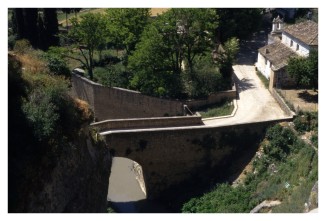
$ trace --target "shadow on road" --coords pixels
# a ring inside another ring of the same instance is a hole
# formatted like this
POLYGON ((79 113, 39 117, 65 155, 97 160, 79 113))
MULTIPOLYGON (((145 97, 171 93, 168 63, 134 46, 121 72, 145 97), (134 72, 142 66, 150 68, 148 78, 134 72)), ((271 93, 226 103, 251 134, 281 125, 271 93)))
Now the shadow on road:
POLYGON ((236 84, 238 94, 237 92, 237 99, 239 99, 238 93, 239 95, 239 93, 244 91, 247 90, 254 88, 256 88, 256 86, 252 83, 251 82, 252 80, 247 78, 243 78, 240 80, 234 73, 234 77, 233 77, 236 84))

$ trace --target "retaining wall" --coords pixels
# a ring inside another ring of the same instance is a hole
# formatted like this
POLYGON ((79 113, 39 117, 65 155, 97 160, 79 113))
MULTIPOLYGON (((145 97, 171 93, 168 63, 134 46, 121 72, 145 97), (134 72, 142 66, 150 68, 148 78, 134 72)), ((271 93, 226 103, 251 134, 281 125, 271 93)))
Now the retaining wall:
POLYGON ((192 110, 197 110, 204 106, 206 106, 218 103, 222 101, 223 100, 230 100, 235 99, 237 95, 236 90, 235 84, 233 84, 232 89, 232 90, 218 92, 210 94, 207 98, 208 99, 204 99, 185 101, 184 103, 192 110))
POLYGON ((295 113, 292 111, 290 109, 287 105, 284 100, 278 93, 274 88, 269 88, 269 90, 271 94, 278 103, 283 111, 289 116, 295 116, 295 113))
POLYGON ((93 82, 81 76, 72 73, 72 95, 84 100, 88 102, 94 111, 96 120, 99 121, 109 119, 138 118, 152 117, 175 116, 183 115, 183 103, 179 101, 163 99, 144 95, 139 92, 116 87, 110 88, 93 82))

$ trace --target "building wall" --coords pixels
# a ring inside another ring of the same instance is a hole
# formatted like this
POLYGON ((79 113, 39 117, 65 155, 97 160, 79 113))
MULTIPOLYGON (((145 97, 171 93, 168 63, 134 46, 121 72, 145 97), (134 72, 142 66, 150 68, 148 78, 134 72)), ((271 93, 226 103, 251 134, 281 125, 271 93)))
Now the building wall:
POLYGON ((252 148, 264 131, 268 126, 275 123, 275 121, 268 121, 266 122, 252 123, 219 127, 215 128, 199 127, 192 127, 180 129, 150 130, 139 130, 107 134, 105 138, 109 148, 113 156, 124 157, 128 158, 137 162, 142 166, 147 192, 147 196, 152 199, 161 197, 161 194, 180 184, 185 181, 197 179, 209 181, 211 172, 215 176, 222 175, 233 159, 242 148, 252 148))
POLYGON ((304 43, 299 41, 299 40, 292 38, 285 33, 283 33, 282 36, 282 43, 289 47, 294 51, 300 55, 301 56, 305 56, 305 57, 309 55, 309 49, 310 49, 308 45, 304 44, 304 43), (292 42, 292 47, 291 44, 291 40, 292 42))
POLYGON ((271 70, 271 65, 270 61, 269 61, 263 56, 258 52, 257 64, 256 65, 257 69, 268 79, 270 78, 271 70))

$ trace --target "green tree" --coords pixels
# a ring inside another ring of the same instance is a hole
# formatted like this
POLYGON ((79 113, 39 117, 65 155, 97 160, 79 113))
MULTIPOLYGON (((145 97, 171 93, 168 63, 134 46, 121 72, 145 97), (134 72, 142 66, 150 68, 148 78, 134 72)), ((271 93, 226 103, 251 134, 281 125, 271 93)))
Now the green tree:
POLYGON ((177 93, 173 88, 173 85, 177 83, 171 79, 176 76, 173 72, 171 65, 166 57, 166 53, 163 50, 165 46, 162 35, 158 31, 155 26, 151 25, 146 28, 142 36, 139 44, 137 44, 136 49, 132 55, 130 56, 128 66, 134 75, 131 81, 131 87, 135 89, 139 90, 144 93, 156 96, 166 96, 168 95, 173 96, 177 93))
POLYGON ((12 20, 13 30, 13 34, 14 32, 17 36, 17 39, 21 39, 24 38, 24 20, 23 9, 21 8, 15 8, 11 11, 13 11, 12 20))
POLYGON ((228 39, 225 43, 223 47, 223 51, 219 57, 218 63, 219 61, 220 70, 224 78, 229 79, 230 79, 232 71, 232 65, 234 64, 236 57, 237 54, 239 50, 239 41, 237 38, 233 37, 233 38, 228 39))
POLYGON ((51 46, 58 46, 59 44, 58 31, 59 33, 58 26, 57 13, 55 8, 44 8, 43 11, 43 18, 44 22, 45 34, 47 41, 46 49, 47 49, 51 46))
POLYGON ((33 47, 38 48, 38 30, 37 23, 38 13, 38 9, 36 8, 25 8, 24 10, 23 8, 23 13, 24 23, 23 34, 22 38, 26 38, 31 44, 33 47))
POLYGON ((176 97, 180 96, 183 89, 181 78, 182 66, 182 62, 185 61, 185 65, 192 73, 194 60, 198 57, 205 55, 211 48, 213 44, 212 40, 213 32, 217 25, 217 18, 214 11, 210 9, 171 9, 166 12, 155 19, 144 31, 140 42, 137 46, 135 51, 129 59, 130 64, 129 67, 134 74, 132 81, 132 86, 146 93, 158 95, 158 94, 171 97, 176 97))
POLYGON ((207 50, 212 48, 214 43, 212 40, 214 36, 214 31, 218 25, 218 17, 213 9, 198 9, 192 8, 188 9, 186 8, 178 9, 174 8, 166 12, 163 16, 166 19, 167 23, 171 24, 174 31, 174 36, 167 36, 173 39, 177 39, 177 47, 180 51, 181 59, 185 60, 190 72, 192 72, 194 59, 198 56, 204 55, 207 51, 207 50))
POLYGON ((108 21, 107 23, 108 27, 108 31, 110 34, 110 41, 118 48, 124 48, 129 56, 134 49, 136 45, 139 41, 145 26, 148 24, 150 16, 150 9, 146 8, 111 8, 106 10, 106 17, 108 21))
POLYGON ((258 31, 261 26, 262 22, 262 9, 254 8, 221 8, 216 10, 217 15, 218 13, 220 23, 218 29, 217 29, 219 41, 223 42, 227 41, 230 37, 236 37, 241 40, 249 38, 253 33, 258 31))
POLYGON ((79 58, 72 55, 67 55, 72 59, 78 60, 81 64, 85 66, 88 71, 89 76, 92 80, 93 76, 94 60, 94 53, 101 45, 105 43, 107 38, 106 25, 106 21, 101 14, 97 13, 89 13, 82 16, 80 22, 75 18, 71 19, 73 27, 69 33, 69 37, 73 40, 74 44, 73 46, 78 49, 82 58, 79 58))
POLYGON ((294 57, 290 58, 288 64, 286 68, 287 73, 292 77, 295 78, 298 86, 309 87, 311 87, 315 89, 318 89, 318 51, 312 50, 307 58, 301 57, 294 57))

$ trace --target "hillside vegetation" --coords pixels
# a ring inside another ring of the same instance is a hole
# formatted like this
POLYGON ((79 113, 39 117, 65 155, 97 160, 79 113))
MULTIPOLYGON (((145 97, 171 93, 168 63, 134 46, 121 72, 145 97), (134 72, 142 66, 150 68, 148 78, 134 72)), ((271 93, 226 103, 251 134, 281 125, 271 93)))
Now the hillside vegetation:
POLYGON ((8 111, 9 115, 8 146, 8 188, 8 212, 106 212, 106 204, 107 181, 109 176, 110 160, 108 151, 103 144, 93 142, 93 152, 99 154, 91 159, 85 140, 93 141, 87 128, 88 124, 93 120, 93 114, 87 103, 69 96, 69 80, 63 75, 53 73, 49 69, 49 60, 44 59, 44 52, 34 50, 25 42, 20 42, 23 46, 8 55, 8 78, 9 98, 8 111), (93 185, 97 186, 97 190, 91 190, 93 185))
POLYGON ((244 172, 245 177, 242 181, 232 184, 227 183, 219 184, 210 192, 206 193, 200 197, 194 198, 187 202, 183 205, 182 212, 191 213, 248 213, 257 205, 265 200, 272 200, 279 201, 282 203, 270 209, 259 210, 262 212, 289 213, 298 213, 318 207, 316 197, 311 202, 309 199, 312 188, 318 180, 318 155, 314 148, 302 140, 296 135, 288 124, 276 125, 268 129, 265 138, 260 144, 260 148, 256 155, 252 161, 252 170, 244 172))

